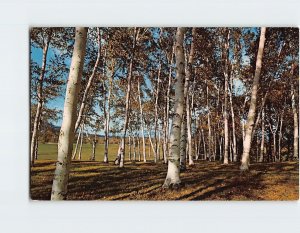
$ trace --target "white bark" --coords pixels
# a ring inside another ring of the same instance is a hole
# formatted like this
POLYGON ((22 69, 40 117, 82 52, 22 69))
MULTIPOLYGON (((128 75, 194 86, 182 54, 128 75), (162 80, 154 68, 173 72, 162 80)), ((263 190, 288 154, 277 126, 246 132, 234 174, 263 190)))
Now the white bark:
POLYGON ((196 29, 195 26, 192 30, 192 39, 189 57, 188 60, 186 77, 185 80, 187 88, 186 99, 186 104, 187 124, 187 138, 189 150, 188 152, 189 160, 189 164, 190 166, 194 165, 193 157, 192 152, 192 131, 191 126, 192 122, 191 113, 191 107, 189 99, 190 87, 190 83, 189 83, 192 76, 192 67, 194 60, 194 53, 195 49, 194 42, 196 34, 196 29))
POLYGON ((235 115, 233 105, 233 100, 232 96, 233 88, 233 82, 232 75, 230 75, 230 86, 229 97, 231 113, 232 123, 232 131, 233 139, 232 137, 233 151, 233 161, 236 162, 237 160, 237 152, 236 139, 235 122, 235 115))
MULTIPOLYGON (((294 133, 293 150, 294 150, 293 157, 294 159, 298 159, 298 152, 299 154, 298 147, 299 134, 298 123, 298 114, 297 112, 295 92, 296 92, 293 81, 293 78, 291 81, 291 87, 292 105, 293 114, 294 126, 294 133)), ((291 76, 293 76, 294 70, 294 65, 292 65, 291 74, 291 76)))
POLYGON ((76 158, 77 152, 78 147, 80 138, 81 136, 82 131, 82 127, 80 127, 80 131, 79 131, 76 143, 75 149, 73 153, 72 160, 74 160, 76 158))
POLYGON ((261 132, 262 136, 261 134, 261 140, 260 155, 259 162, 263 162, 264 158, 264 149, 265 133, 265 113, 263 108, 262 110, 262 117, 261 121, 262 127, 261 132))
POLYGON ((228 164, 228 157, 229 141, 229 137, 228 118, 227 106, 228 104, 228 72, 229 48, 230 30, 228 30, 227 39, 225 46, 225 57, 226 55, 225 61, 224 78, 225 76, 224 94, 225 92, 224 101, 224 162, 222 163, 227 164, 228 164))
POLYGON ((46 66, 48 50, 50 41, 50 37, 49 39, 48 37, 44 44, 41 71, 38 81, 37 96, 38 100, 36 113, 34 123, 31 141, 31 165, 34 165, 35 155, 36 152, 37 154, 38 140, 38 128, 40 124, 42 111, 43 101, 43 89, 44 75, 46 70, 46 66))
POLYGON ((154 126, 154 130, 155 148, 154 161, 156 164, 158 157, 158 143, 157 136, 158 118, 158 102, 160 87, 160 80, 161 66, 161 62, 159 65, 158 71, 157 82, 157 86, 155 98, 155 113, 154 126))
POLYGON ((142 136, 143 150, 143 159, 145 163, 146 161, 146 149, 144 128, 143 110, 143 109, 141 97, 140 84, 141 86, 140 81, 140 80, 138 77, 138 96, 140 111, 140 115, 141 131, 142 136))
POLYGON ((256 68, 254 78, 252 89, 250 104, 250 106, 247 119, 244 143, 243 153, 242 157, 242 161, 240 169, 243 170, 249 170, 250 158, 251 140, 254 121, 255 117, 256 109, 257 95, 261 70, 262 64, 263 51, 265 42, 265 37, 266 29, 267 28, 263 27, 261 29, 259 45, 257 56, 256 64, 256 68))
POLYGON ((75 41, 73 53, 68 80, 66 92, 63 117, 62 124, 59 137, 58 146, 58 160, 56 164, 52 188, 51 196, 51 200, 62 200, 66 198, 67 192, 67 187, 69 176, 69 170, 72 153, 72 149, 73 145, 76 115, 77 109, 77 100, 79 89, 80 91, 81 77, 83 68, 85 52, 86 48, 87 28, 81 27, 77 27, 75 35, 75 41))
POLYGON ((83 114, 85 110, 87 98, 94 78, 96 73, 96 71, 100 61, 101 51, 101 39, 100 30, 101 29, 97 28, 98 32, 98 45, 99 43, 97 54, 97 58, 93 68, 92 74, 90 76, 88 80, 88 82, 84 92, 82 101, 78 115, 77 120, 75 124, 75 132, 77 131, 79 126, 80 126, 82 120, 83 114))
POLYGON ((132 77, 133 65, 135 55, 135 51, 137 39, 139 32, 140 31, 136 28, 134 28, 133 39, 134 37, 132 48, 132 52, 129 67, 128 71, 127 86, 126 96, 125 111, 125 116, 123 128, 122 133, 122 137, 120 147, 120 155, 116 160, 116 161, 119 165, 120 168, 124 167, 125 147, 125 140, 128 126, 129 116, 129 105, 131 93, 131 81, 132 77))
POLYGON ((184 96, 183 89, 184 75, 184 59, 183 42, 185 30, 184 28, 177 28, 176 39, 176 74, 175 95, 175 99, 174 114, 170 136, 170 149, 168 159, 168 169, 166 178, 163 187, 166 188, 172 186, 175 188, 181 183, 180 176, 180 166, 179 162, 180 158, 180 144, 181 124, 183 112, 184 96))

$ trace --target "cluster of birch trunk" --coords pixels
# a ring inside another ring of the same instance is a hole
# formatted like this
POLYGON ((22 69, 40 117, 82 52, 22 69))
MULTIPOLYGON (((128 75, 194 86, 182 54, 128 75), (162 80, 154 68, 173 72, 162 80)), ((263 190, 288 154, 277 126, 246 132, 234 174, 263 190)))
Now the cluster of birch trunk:
MULTIPOLYGON (((152 28, 79 28, 75 30, 75 41, 70 56, 71 62, 67 81, 62 122, 58 144, 58 156, 52 190, 51 200, 66 199, 70 164, 72 159, 81 159, 81 152, 83 137, 87 138, 93 147, 91 159, 95 161, 97 140, 99 131, 104 132, 104 148, 103 161, 108 163, 109 140, 113 131, 119 140, 119 149, 113 164, 121 168, 126 166, 126 161, 163 162, 168 166, 163 188, 178 187, 181 183, 180 174, 200 160, 219 161, 225 165, 231 162, 240 163, 240 170, 248 170, 251 162, 275 162, 287 159, 298 159, 298 48, 299 40, 296 29, 290 28, 152 28)), ((47 52, 52 41, 48 39, 43 42, 43 59, 36 92, 38 99, 31 140, 31 160, 33 165, 37 155, 38 130, 43 104, 43 79, 45 74, 47 52)))

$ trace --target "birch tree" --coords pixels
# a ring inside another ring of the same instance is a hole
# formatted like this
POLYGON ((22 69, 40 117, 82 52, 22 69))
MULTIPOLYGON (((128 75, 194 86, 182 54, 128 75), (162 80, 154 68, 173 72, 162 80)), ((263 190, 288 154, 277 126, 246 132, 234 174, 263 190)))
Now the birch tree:
POLYGON ((265 40, 266 28, 262 26, 260 34, 259 46, 257 54, 256 65, 255 73, 253 82, 251 95, 250 106, 247 119, 246 128, 242 158, 240 169, 244 171, 249 169, 250 159, 251 139, 254 122, 256 110, 257 94, 259 85, 259 81, 262 65, 263 49, 264 51, 265 40))
POLYGON ((87 32, 87 28, 81 27, 77 27, 75 34, 75 41, 68 80, 65 99, 63 119, 61 128, 60 133, 58 145, 58 158, 54 175, 51 196, 51 200, 61 200, 66 199, 67 193, 67 188, 69 176, 70 162, 71 160, 74 135, 75 124, 77 107, 77 98, 80 87, 82 73, 85 54, 86 46, 87 32))
POLYGON ((180 144, 181 124, 183 112, 183 103, 184 99, 183 86, 185 74, 184 73, 184 63, 185 63, 183 47, 183 43, 185 28, 177 28, 176 39, 175 51, 176 65, 176 74, 175 95, 175 99, 174 114, 173 118, 171 131, 170 136, 170 149, 168 159, 168 169, 166 178, 162 188, 166 188, 171 187, 176 188, 181 184, 180 175, 180 166, 179 162, 180 158, 180 144))

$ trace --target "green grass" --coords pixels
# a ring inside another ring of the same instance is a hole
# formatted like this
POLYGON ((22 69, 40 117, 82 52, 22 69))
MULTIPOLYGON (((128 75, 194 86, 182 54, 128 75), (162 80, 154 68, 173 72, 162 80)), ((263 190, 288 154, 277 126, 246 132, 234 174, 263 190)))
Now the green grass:
MULTIPOLYGON (((47 144, 39 143, 38 154, 38 160, 56 160, 57 158, 57 144, 47 144)), ((90 144, 83 144, 82 149, 82 160, 89 160, 92 153, 92 145, 90 144)), ((109 147, 108 155, 109 161, 114 161, 117 155, 118 149, 118 144, 110 144, 109 147)), ((104 155, 104 145, 102 144, 97 144, 96 149, 96 161, 103 161, 104 155)), ((128 159, 128 145, 126 145, 126 149, 125 158, 128 159)), ((148 155, 149 153, 148 146, 146 146, 146 152, 147 160, 149 160, 148 155)), ((138 159, 138 151, 136 146, 136 159, 138 159)), ((77 154, 76 159, 77 159, 79 152, 79 145, 78 147, 77 154)), ((141 148, 141 159, 143 159, 142 150, 142 145, 141 148)), ((153 153, 151 150, 151 159, 153 159, 153 153)), ((73 152, 75 148, 75 143, 73 146, 73 152)), ((132 157, 133 155, 133 148, 132 150, 132 157)))

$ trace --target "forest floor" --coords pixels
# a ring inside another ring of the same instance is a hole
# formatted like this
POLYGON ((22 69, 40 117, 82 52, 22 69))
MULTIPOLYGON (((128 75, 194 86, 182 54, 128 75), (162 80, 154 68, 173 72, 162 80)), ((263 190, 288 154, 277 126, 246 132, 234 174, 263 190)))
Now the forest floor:
MULTIPOLYGON (((167 169, 167 165, 161 163, 146 162, 126 162, 125 167, 121 169, 111 163, 107 164, 97 161, 93 162, 89 161, 76 161, 72 163, 67 196, 67 200, 299 200, 299 162, 285 162, 252 164, 249 172, 241 173, 239 169, 239 164, 235 164, 223 165, 218 162, 196 161, 194 166, 188 167, 186 171, 180 174, 183 186, 177 190, 166 190, 161 188, 165 178, 167 169)), ((50 200, 52 182, 55 165, 55 160, 41 160, 36 162, 36 165, 31 168, 31 176, 30 195, 33 200, 50 200)))

